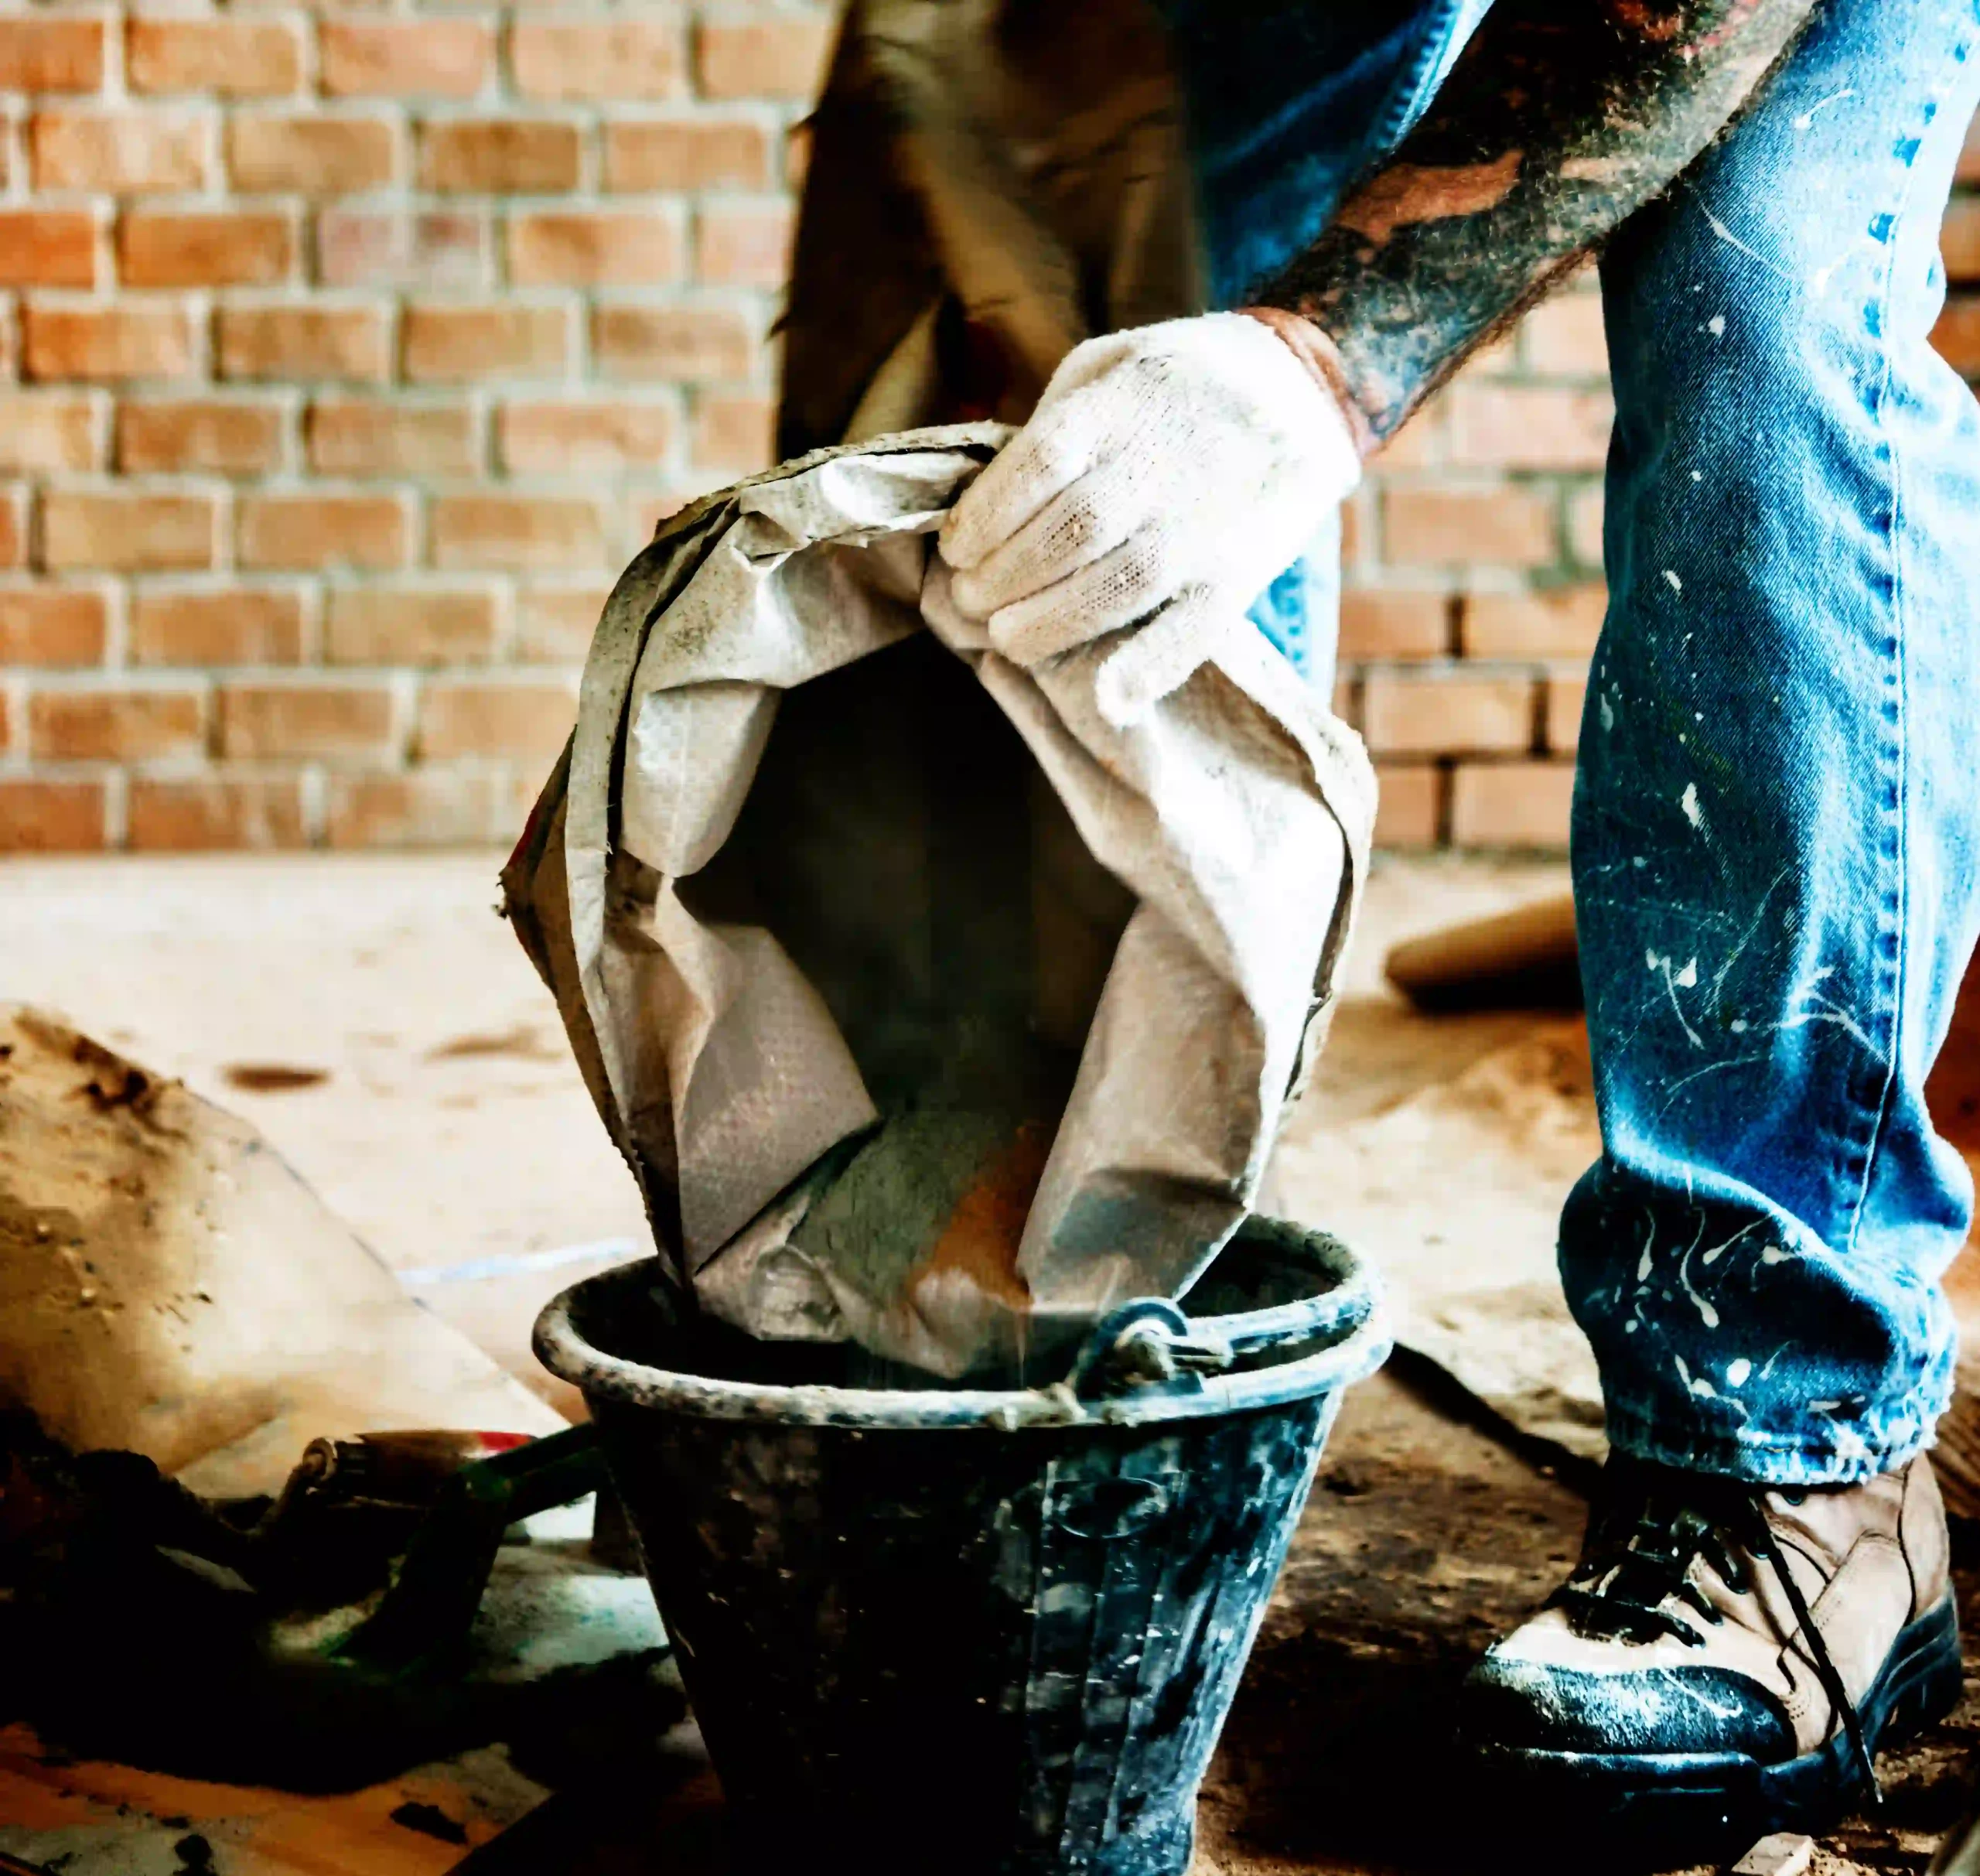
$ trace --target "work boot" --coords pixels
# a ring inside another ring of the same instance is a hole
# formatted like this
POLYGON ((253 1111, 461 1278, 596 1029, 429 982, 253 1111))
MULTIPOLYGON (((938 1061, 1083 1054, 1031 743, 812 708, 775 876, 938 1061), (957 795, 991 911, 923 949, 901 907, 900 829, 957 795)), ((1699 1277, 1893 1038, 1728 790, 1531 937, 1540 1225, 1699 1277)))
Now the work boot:
POLYGON ((1464 1684, 1459 1727, 1485 1765, 1495 1797, 1525 1788, 1545 1814, 1571 1818, 1576 1829, 1625 1825, 1684 1854, 1728 1835, 1821 1829, 1876 1791, 1873 1755, 1949 1711, 1961 1694, 1961 1662, 1943 1502, 1924 1457, 1856 1486, 1784 1490, 1664 1468, 1613 1454, 1599 1481, 1580 1564, 1539 1614, 1490 1649, 1464 1684))

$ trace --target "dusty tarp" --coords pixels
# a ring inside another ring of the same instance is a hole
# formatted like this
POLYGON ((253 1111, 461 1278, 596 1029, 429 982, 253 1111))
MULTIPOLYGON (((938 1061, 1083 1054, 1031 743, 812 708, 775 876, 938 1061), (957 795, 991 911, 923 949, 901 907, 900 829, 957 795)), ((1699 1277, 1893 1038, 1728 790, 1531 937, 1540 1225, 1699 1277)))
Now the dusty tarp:
POLYGON ((26 1410, 47 1435, 78 1451, 101 1447, 140 1451, 200 1492, 225 1495, 274 1489, 313 1438, 423 1426, 542 1434, 564 1422, 471 1344, 412 1301, 391 1273, 248 1125, 43 1013, 0 1006, 0 1409, 26 1410))
POLYGON ((1123 1296, 1181 1290, 1250 1207, 1285 1108, 1323 1036, 1370 836, 1374 780, 1359 741, 1241 617, 1202 668, 1139 715, 1111 700, 1111 637, 1026 672, 950 608, 932 532, 1005 434, 984 425, 921 433, 806 458, 712 497, 669 524, 619 582, 592 643, 574 738, 504 877, 510 917, 555 993, 599 1111, 639 1179, 661 1250, 712 1311, 764 1335, 844 1339, 945 1374, 1037 1344, 1044 1324, 1082 1322, 1123 1296))

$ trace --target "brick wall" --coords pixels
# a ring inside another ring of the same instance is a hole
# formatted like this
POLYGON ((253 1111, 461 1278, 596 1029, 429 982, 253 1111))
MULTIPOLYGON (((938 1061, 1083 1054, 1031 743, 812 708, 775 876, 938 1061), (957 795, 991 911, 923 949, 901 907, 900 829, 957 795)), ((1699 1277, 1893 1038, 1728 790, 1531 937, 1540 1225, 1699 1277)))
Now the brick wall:
MULTIPOLYGON (((0 3, 0 849, 450 844, 509 839, 569 724, 579 662, 607 585, 661 512, 766 460, 773 367, 766 347, 790 225, 790 138, 831 33, 831 8, 800 0, 374 0, 0 3)), ((1350 511, 1341 707, 1365 732, 1386 779, 1381 834, 1393 844, 1556 845, 1561 840, 1584 667, 1599 617, 1599 469, 1608 416, 1597 303, 1585 289, 1543 307, 1407 432, 1350 511)), ((1978 374, 1979 195, 1956 203, 1946 245, 1955 289, 1943 340, 1965 368, 1978 374)))

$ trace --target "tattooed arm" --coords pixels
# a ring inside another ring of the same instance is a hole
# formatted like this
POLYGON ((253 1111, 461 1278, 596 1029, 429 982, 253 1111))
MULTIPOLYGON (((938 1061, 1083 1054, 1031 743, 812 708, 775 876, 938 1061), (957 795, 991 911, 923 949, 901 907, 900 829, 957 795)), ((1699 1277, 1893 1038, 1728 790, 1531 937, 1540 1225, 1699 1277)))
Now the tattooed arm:
POLYGON ((1661 193, 1723 127, 1793 39, 1814 0, 1498 0, 1425 117, 1385 166, 1354 189, 1318 242, 1260 292, 1252 312, 1267 320, 1341 396, 1366 454, 1377 447, 1471 351, 1538 296, 1630 214, 1661 193))
POLYGON ((1126 723, 1214 654, 1219 634, 1310 542, 1316 512, 1354 487, 1360 465, 1470 351, 1677 176, 1723 127, 1791 42, 1816 0, 1498 0, 1423 121, 1384 166, 1354 190, 1320 240, 1244 311, 1273 329, 1283 346, 1240 316, 1189 317, 1086 341, 1067 356, 1022 431, 964 491, 944 522, 940 543, 959 610, 985 622, 997 652, 1028 668, 1118 630, 1128 641, 1107 657, 1102 711, 1126 723))

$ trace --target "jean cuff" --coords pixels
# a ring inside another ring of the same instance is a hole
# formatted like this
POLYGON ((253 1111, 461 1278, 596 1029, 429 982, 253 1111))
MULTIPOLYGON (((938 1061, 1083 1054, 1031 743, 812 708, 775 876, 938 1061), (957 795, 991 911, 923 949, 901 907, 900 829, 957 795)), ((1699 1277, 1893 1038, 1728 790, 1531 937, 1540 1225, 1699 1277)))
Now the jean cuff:
POLYGON ((1681 1431, 1659 1425, 1653 1413, 1612 1397, 1606 1407, 1606 1432, 1611 1447, 1637 1458, 1671 1468, 1742 1479, 1772 1488, 1854 1485, 1901 1466, 1933 1443, 1937 1423, 1951 1403, 1953 1380, 1950 1361, 1923 1378, 1918 1389, 1885 1410, 1872 1407, 1849 1416, 1811 1413, 1817 1430, 1797 1436, 1739 1429, 1725 1437, 1694 1427, 1681 1431))

